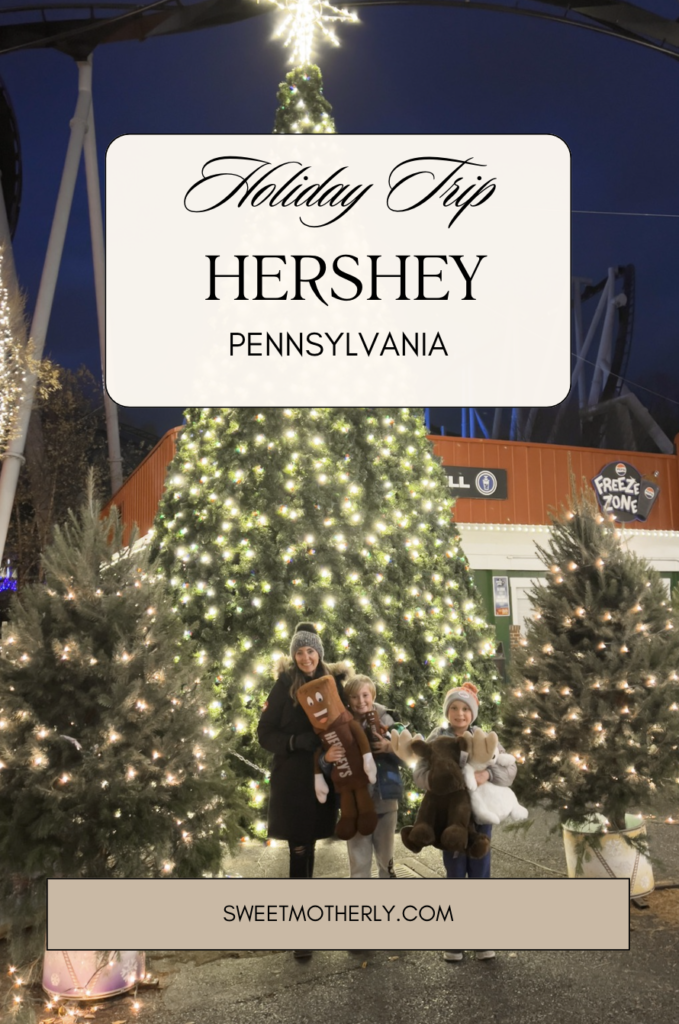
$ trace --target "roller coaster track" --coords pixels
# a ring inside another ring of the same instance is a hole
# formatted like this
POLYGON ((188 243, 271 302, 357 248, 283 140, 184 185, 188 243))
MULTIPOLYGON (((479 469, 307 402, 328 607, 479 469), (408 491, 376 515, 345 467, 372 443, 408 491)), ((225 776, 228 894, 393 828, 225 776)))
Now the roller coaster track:
POLYGON ((13 237, 18 220, 22 188, 20 143, 16 119, 9 96, 0 78, 0 178, 11 236, 13 237))
MULTIPOLYGON (((264 1, 258 4, 253 0, 198 0, 194 4, 177 0, 157 0, 142 5, 130 3, 99 3, 60 5, 24 5, 0 11, 0 54, 30 48, 53 47, 79 60, 86 58, 101 43, 138 40, 212 27, 232 23, 271 12, 273 7, 264 1)), ((679 23, 643 7, 619 0, 598 0, 572 5, 561 0, 520 0, 516 2, 494 3, 481 0, 348 0, 345 6, 356 9, 378 6, 425 6, 490 11, 546 20, 619 38, 653 50, 679 60, 679 23)))

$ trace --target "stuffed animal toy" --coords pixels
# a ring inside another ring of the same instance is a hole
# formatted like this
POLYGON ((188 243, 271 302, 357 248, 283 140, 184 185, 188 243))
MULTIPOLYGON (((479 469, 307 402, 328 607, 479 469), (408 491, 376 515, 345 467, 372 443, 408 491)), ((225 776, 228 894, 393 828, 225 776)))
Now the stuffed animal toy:
POLYGON ((399 728, 392 728, 390 735, 392 752, 403 761, 413 766, 417 762, 417 757, 412 749, 412 744, 415 739, 424 742, 424 737, 418 733, 413 737, 406 727, 399 728))
POLYGON ((369 739, 375 734, 379 737, 385 736, 389 729, 381 723, 379 715, 374 708, 362 715, 361 724, 369 739))
MULTIPOLYGON (((410 739, 410 735, 407 729, 400 723, 393 723, 390 727, 382 724, 378 711, 374 708, 361 717, 360 723, 365 731, 371 745, 377 739, 385 739, 389 740, 394 735, 398 736, 405 731, 410 739)), ((395 752, 392 740, 392 752, 395 752)), ((407 758, 403 757, 400 759, 404 760, 407 758)))
POLYGON ((470 796, 465 785, 459 761, 462 751, 466 751, 468 741, 464 737, 460 739, 450 736, 440 736, 430 742, 415 738, 411 743, 412 753, 429 764, 428 788, 418 811, 415 825, 404 827, 401 831, 402 842, 412 853, 419 853, 424 846, 433 845, 440 849, 452 852, 466 852, 471 858, 482 858, 491 847, 488 837, 477 833, 473 828, 470 796))
POLYGON ((528 817, 528 810, 520 805, 514 792, 508 786, 501 786, 488 782, 480 786, 476 782, 475 773, 495 764, 507 766, 515 761, 511 754, 499 753, 498 737, 494 732, 486 733, 478 729, 471 733, 465 733, 463 738, 468 740, 468 758, 462 769, 464 780, 470 794, 473 819, 480 824, 499 824, 506 821, 513 822, 524 820, 528 817))
MULTIPOLYGON (((297 691, 297 699, 307 715, 316 733, 321 739, 325 750, 338 743, 344 750, 344 758, 333 764, 331 777, 335 790, 340 794, 340 818, 334 831, 339 838, 347 840, 358 834, 370 836, 376 827, 378 819, 368 788, 368 783, 375 783, 377 776, 376 766, 367 736, 352 714, 340 701, 334 677, 325 676, 302 685, 297 691)), ((326 803, 329 787, 319 767, 319 750, 314 756, 314 782, 317 799, 322 803, 326 803)))

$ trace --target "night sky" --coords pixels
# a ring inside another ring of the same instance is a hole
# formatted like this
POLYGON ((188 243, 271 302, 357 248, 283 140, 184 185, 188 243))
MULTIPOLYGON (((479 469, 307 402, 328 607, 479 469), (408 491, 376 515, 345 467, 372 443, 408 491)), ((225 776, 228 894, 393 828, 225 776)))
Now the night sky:
MULTIPOLYGON (((359 25, 339 25, 340 49, 322 46, 317 54, 339 133, 552 133, 564 139, 572 155, 572 209, 670 215, 665 217, 572 215, 572 273, 599 282, 610 266, 634 263, 637 271, 636 322, 627 380, 675 401, 676 427, 679 431, 679 202, 678 198, 679 134, 676 129, 679 63, 659 53, 588 31, 504 13, 424 7, 395 8, 387 6, 361 9, 359 25)), ((238 24, 140 43, 108 44, 94 54, 94 110, 103 181, 105 149, 116 136, 128 133, 270 133, 276 105, 276 88, 288 69, 283 44, 273 39, 276 11, 238 24)), ((22 208, 14 244, 19 277, 31 307, 36 295, 76 99, 77 70, 71 58, 47 49, 0 55, 0 73, 14 105, 21 138, 24 178, 22 208)), ((85 184, 81 170, 47 341, 46 352, 63 365, 99 367, 85 184)), ((136 410, 136 423, 153 422, 161 432, 180 421, 180 411, 136 410)), ((677 16, 676 0, 642 0, 642 5, 674 20, 677 16)), ((507 345, 521 330, 521 323, 507 324, 507 345)), ((530 309, 534 285, 524 281, 526 310, 530 309)), ((15 6, 16 0, 0 0, 0 11, 15 6)), ((648 404, 652 397, 640 390, 636 392, 648 404)), ((0 27, 11 19, 0 15, 0 27)))

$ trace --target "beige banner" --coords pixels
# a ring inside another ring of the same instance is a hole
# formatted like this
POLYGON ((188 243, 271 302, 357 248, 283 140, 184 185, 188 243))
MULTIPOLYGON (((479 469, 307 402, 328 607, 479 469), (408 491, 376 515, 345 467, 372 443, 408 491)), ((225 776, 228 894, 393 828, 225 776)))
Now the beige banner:
POLYGON ((454 881, 442 879, 357 880, 345 879, 222 879, 49 880, 47 949, 223 949, 444 949, 448 948, 543 949, 629 949, 629 879, 498 879, 454 881))

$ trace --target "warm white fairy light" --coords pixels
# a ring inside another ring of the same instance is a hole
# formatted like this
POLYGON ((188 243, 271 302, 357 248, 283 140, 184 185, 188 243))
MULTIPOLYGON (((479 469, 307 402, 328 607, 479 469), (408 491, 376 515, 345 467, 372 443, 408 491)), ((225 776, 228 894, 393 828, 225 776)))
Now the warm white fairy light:
POLYGON ((20 297, 12 293, 6 284, 7 257, 3 246, 0 246, 0 439, 5 443, 11 439, 24 386, 26 363, 26 331, 22 305, 20 297))
MULTIPOLYGON (((326 591, 321 597, 323 610, 331 617, 341 600, 329 590, 338 573, 335 564, 331 568, 317 556, 332 550, 340 551, 349 550, 355 542, 355 534, 351 532, 337 532, 343 524, 350 528, 364 520, 353 497, 360 494, 362 489, 352 481, 353 472, 347 472, 348 466, 345 462, 336 467, 324 454, 328 438, 314 430, 308 442, 313 455, 308 468, 314 481, 327 487, 340 486, 336 515, 317 521, 315 535, 305 533, 303 527, 289 538, 292 543, 281 548, 281 559, 287 565, 297 562, 302 555, 312 569, 312 574, 326 591), (319 551, 313 550, 318 543, 319 551)), ((366 566, 370 578, 388 590, 389 577, 375 570, 384 568, 392 559, 388 552, 391 545, 398 543, 406 547, 408 557, 414 557, 413 548, 423 562, 431 556, 424 520, 438 523, 437 533, 445 534, 449 521, 447 504, 421 500, 428 491, 436 491, 436 481, 425 478, 421 480, 413 479, 411 489, 400 498, 407 508, 413 502, 414 513, 391 509, 384 510, 380 518, 367 520, 366 526, 375 532, 363 534, 362 559, 372 559, 366 566)), ((299 501, 299 462, 304 456, 289 449, 298 446, 303 435, 302 417, 297 410, 283 410, 289 426, 296 428, 276 434, 277 443, 268 444, 264 431, 254 436, 254 442, 239 440, 238 453, 243 455, 248 443, 271 448, 284 446, 287 450, 282 456, 284 472, 291 475, 293 487, 286 490, 285 498, 290 504, 280 504, 273 514, 284 521, 296 519, 303 521, 303 513, 292 503, 299 501)), ((469 624, 474 630, 484 624, 477 611, 473 601, 468 602, 463 615, 456 613, 452 602, 460 599, 453 593, 438 593, 444 587, 453 591, 462 589, 457 579, 444 580, 439 572, 429 577, 437 592, 414 595, 422 607, 406 608, 404 617, 410 621, 439 616, 463 622, 454 632, 469 643, 465 634, 469 624)), ((219 652, 219 683, 234 671, 248 673, 238 680, 241 701, 249 719, 258 706, 252 695, 259 692, 259 676, 268 674, 280 655, 267 652, 265 665, 238 661, 253 646, 250 637, 240 638, 234 649, 228 648, 219 652)), ((366 619, 365 628, 371 628, 391 643, 392 622, 386 623, 375 614, 378 604, 384 615, 393 598, 381 592, 379 596, 363 591, 363 574, 352 572, 348 577, 352 593, 366 619)), ((440 620, 432 634, 428 636, 428 663, 444 670, 447 663, 453 669, 453 659, 466 660, 466 672, 471 672, 471 659, 491 653, 494 645, 489 642, 474 644, 474 650, 457 653, 455 648, 445 648, 447 658, 443 658, 439 645, 441 637, 453 633, 452 628, 440 620)), ((252 544, 254 557, 257 542, 254 536, 238 537, 239 528, 249 530, 265 525, 259 512, 238 511, 228 494, 220 494, 224 514, 233 518, 233 530, 228 539, 243 559, 242 548, 252 544)), ((176 544, 185 541, 180 556, 185 555, 180 572, 201 562, 202 547, 186 543, 192 532, 180 524, 182 512, 174 509, 168 520, 170 531, 166 546, 170 553, 176 550, 176 544)), ((224 581, 234 597, 236 615, 241 615, 248 604, 253 608, 269 608, 269 599, 262 596, 272 590, 272 583, 262 579, 255 595, 243 589, 237 572, 224 581)), ((398 455, 393 449, 398 433, 403 434, 408 429, 402 424, 396 426, 392 420, 384 425, 393 428, 393 432, 383 436, 371 435, 376 455, 398 459, 398 455)), ((201 581, 182 581, 178 574, 174 576, 173 587, 181 591, 177 596, 178 604, 186 597, 187 603, 200 602, 202 595, 212 596, 201 581)), ((388 685, 389 675, 384 666, 385 657, 400 662, 407 660, 404 651, 385 651, 379 648, 372 665, 380 672, 375 674, 382 684, 388 685)), ((298 595, 304 580, 297 578, 290 581, 294 591, 287 596, 286 604, 291 609, 303 609, 309 599, 298 595)), ((274 626, 276 641, 280 644, 297 619, 281 618, 274 626)), ((457 544, 451 543, 449 549, 442 547, 441 554, 457 562, 465 562, 457 544)), ((290 105, 295 111, 294 116, 300 118, 304 108, 303 97, 293 91, 290 105)), ((251 725, 236 714, 228 723, 235 734, 251 725)), ((253 808, 263 805, 265 794, 256 790, 250 794, 249 802, 253 808)), ((344 635, 340 641, 344 653, 352 648, 348 638, 355 632, 350 627, 342 630, 344 635)), ((206 543, 219 545, 219 561, 223 565, 225 534, 219 534, 217 541, 212 539, 206 543)), ((237 468, 226 474, 227 487, 236 482, 235 475, 243 476, 242 469, 237 468)), ((260 413, 253 417, 260 432, 269 418, 260 413)), ((249 466, 244 477, 264 471, 261 467, 249 466)), ((393 497, 393 483, 384 481, 388 500, 393 497)), ((193 478, 209 486, 212 478, 204 474, 193 478)), ((426 699, 421 693, 410 699, 414 707, 426 699)), ((197 613, 203 617, 212 610, 206 602, 197 613)), ((413 467, 409 460, 400 459, 403 469, 412 471, 413 467)), ((428 681, 428 687, 439 689, 442 679, 428 681)), ((311 409, 307 415, 317 421, 322 412, 311 409)), ((352 427, 339 423, 337 432, 348 433, 352 427)), ((444 539, 435 536, 433 543, 437 547, 447 544, 444 539)), ((197 462, 202 466, 208 464, 208 459, 198 456, 197 462)), ((461 677, 453 675, 448 678, 451 683, 460 682, 461 677)), ((431 475, 436 465, 429 465, 424 468, 431 475)), ((221 528, 224 532, 231 524, 222 522, 221 528)), ((417 450, 411 445, 409 454, 414 455, 417 450)), ((234 556, 230 552, 226 562, 231 562, 234 556)), ((319 633, 324 623, 316 623, 319 633)), ((197 445, 192 440, 189 446, 195 449, 197 445)), ((205 439, 210 432, 201 432, 205 439)), ((462 567, 469 572, 467 564, 462 567)))
POLYGON ((278 37, 284 37, 284 45, 290 48, 290 61, 295 67, 309 64, 315 49, 315 36, 317 31, 332 45, 339 46, 339 42, 331 26, 336 22, 354 22, 359 21, 356 14, 335 7, 324 0, 271 0, 285 15, 275 34, 278 37))

